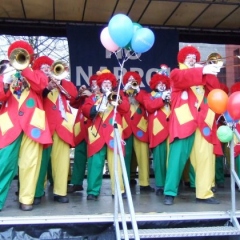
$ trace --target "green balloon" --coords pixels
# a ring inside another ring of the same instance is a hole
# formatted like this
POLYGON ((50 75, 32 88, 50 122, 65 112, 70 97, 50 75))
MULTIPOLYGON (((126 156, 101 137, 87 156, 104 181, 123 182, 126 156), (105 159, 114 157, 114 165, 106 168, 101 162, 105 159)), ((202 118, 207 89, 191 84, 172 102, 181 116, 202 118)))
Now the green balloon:
MULTIPOLYGON (((142 28, 142 25, 139 24, 135 22, 133 22, 133 35, 138 29, 142 28)), ((132 51, 133 50, 131 46, 131 39, 130 41, 124 48, 127 50, 132 51)))
POLYGON ((233 132, 230 127, 226 126, 220 126, 217 131, 217 136, 220 141, 224 143, 230 142, 233 138, 233 132))

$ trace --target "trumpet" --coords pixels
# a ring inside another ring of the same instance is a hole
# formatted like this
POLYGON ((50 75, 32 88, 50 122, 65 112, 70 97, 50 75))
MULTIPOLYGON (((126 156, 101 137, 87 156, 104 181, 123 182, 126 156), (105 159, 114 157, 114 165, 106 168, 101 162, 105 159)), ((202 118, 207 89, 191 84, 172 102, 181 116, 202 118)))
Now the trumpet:
POLYGON ((50 77, 50 81, 51 81, 55 84, 56 88, 58 88, 60 92, 62 92, 66 97, 70 99, 71 97, 71 95, 67 92, 68 91, 64 89, 66 88, 62 87, 62 86, 58 81, 50 77))
POLYGON ((65 63, 61 61, 57 61, 53 63, 50 68, 51 74, 53 78, 60 80, 66 78, 68 74, 69 70, 69 69, 66 63, 65 63))
POLYGON ((131 87, 134 89, 136 89, 139 84, 138 83, 136 80, 133 80, 131 83, 131 87))
POLYGON ((79 89, 78 94, 76 98, 76 100, 80 98, 81 97, 86 97, 89 95, 85 94, 87 95, 83 94, 88 92, 87 91, 91 92, 92 94, 92 92, 91 88, 88 88, 84 85, 79 89))
POLYGON ((22 70, 28 67, 31 61, 31 59, 30 55, 25 49, 21 48, 15 48, 11 53, 9 57, 9 60, 12 67, 13 67, 17 70, 22 70))
POLYGON ((113 102, 117 102, 119 105, 122 101, 122 97, 118 94, 116 93, 118 92, 113 92, 115 91, 111 92, 108 96, 108 100, 110 103, 113 102))

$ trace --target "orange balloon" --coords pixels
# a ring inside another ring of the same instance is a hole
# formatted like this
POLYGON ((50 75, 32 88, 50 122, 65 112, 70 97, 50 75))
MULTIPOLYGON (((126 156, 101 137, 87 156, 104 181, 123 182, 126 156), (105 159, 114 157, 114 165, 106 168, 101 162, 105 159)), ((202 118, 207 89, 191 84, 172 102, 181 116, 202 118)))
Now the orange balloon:
POLYGON ((215 89, 211 91, 210 92, 207 97, 208 104, 210 109, 216 113, 218 114, 222 114, 223 113, 227 110, 228 96, 225 91, 224 91, 220 89, 215 89))

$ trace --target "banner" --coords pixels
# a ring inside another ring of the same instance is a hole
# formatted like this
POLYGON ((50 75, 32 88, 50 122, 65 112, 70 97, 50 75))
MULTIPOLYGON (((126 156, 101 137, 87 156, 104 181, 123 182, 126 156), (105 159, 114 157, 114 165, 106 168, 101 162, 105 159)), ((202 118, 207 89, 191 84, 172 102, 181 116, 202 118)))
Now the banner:
MULTIPOLYGON (((78 87, 83 84, 88 85, 89 81, 88 80, 91 75, 102 69, 107 68, 119 78, 121 71, 122 57, 120 52, 116 58, 116 55, 106 50, 103 46, 100 40, 100 34, 104 27, 105 26, 79 26, 69 25, 67 28, 67 35, 68 39, 71 68, 71 81, 78 87)), ((166 64, 169 68, 169 70, 178 67, 177 62, 177 54, 179 50, 178 33, 176 30, 151 29, 155 36, 155 41, 153 47, 148 51, 137 56, 131 56, 128 60, 124 62, 123 75, 128 71, 137 71, 142 78, 142 82, 141 87, 147 89, 149 88, 149 82, 152 75, 159 69, 161 64, 166 64)))

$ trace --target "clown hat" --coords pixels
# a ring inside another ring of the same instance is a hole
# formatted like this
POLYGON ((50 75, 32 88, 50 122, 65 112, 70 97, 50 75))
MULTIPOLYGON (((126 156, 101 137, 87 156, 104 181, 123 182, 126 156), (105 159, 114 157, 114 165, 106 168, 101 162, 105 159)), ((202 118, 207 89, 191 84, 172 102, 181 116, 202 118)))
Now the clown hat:
POLYGON ((114 74, 113 74, 109 71, 111 70, 105 69, 102 70, 97 72, 98 77, 97 78, 97 83, 100 88, 101 86, 103 82, 103 81, 107 80, 111 81, 112 85, 112 88, 115 88, 117 85, 117 80, 114 74))
POLYGON ((168 76, 157 73, 155 74, 151 77, 151 79, 149 83, 150 87, 152 90, 156 89, 157 86, 161 81, 164 85, 165 83, 166 89, 169 89, 170 87, 170 80, 168 76))
POLYGON ((185 59, 186 59, 187 55, 192 54, 194 54, 196 57, 196 61, 199 62, 200 60, 200 53, 197 48, 196 48, 192 46, 185 46, 187 47, 183 47, 179 52, 177 57, 178 63, 184 63, 185 59))

